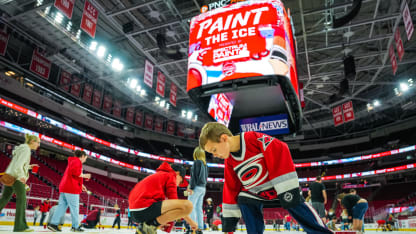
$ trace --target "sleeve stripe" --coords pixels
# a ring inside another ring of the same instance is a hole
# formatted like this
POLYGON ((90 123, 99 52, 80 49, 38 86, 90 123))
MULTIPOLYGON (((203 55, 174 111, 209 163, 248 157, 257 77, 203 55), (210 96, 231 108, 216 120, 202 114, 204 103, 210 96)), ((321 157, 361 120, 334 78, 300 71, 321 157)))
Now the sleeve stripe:
POLYGON ((223 217, 234 217, 238 218, 241 217, 241 212, 239 207, 237 206, 239 205, 225 204, 223 202, 223 217))
POLYGON ((299 181, 297 177, 296 178, 292 178, 287 180, 283 182, 277 183, 274 184, 274 187, 277 192, 278 196, 279 195, 287 191, 297 188, 299 188, 299 181))

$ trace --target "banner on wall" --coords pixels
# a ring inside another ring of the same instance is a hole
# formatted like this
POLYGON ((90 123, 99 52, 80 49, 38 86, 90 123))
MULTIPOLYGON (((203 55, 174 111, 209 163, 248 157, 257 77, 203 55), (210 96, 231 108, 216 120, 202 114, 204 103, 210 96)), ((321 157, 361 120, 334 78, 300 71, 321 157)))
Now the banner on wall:
POLYGON ((114 116, 119 117, 121 117, 121 105, 120 101, 114 101, 113 112, 112 112, 114 116))
POLYGON ((404 55, 404 51, 403 42, 400 34, 400 30, 398 26, 397 28, 394 36, 395 40, 396 48, 398 53, 399 61, 402 61, 402 59, 404 55))
POLYGON ((153 82, 153 77, 154 67, 152 63, 147 60, 145 62, 144 79, 144 83, 148 85, 148 86, 152 88, 153 82))
POLYGON ((177 127, 177 136, 184 137, 185 137, 184 128, 186 127, 182 124, 178 124, 177 127))
POLYGON ((103 104, 103 108, 102 108, 105 112, 109 113, 111 112, 112 104, 112 96, 110 95, 105 95, 104 98, 103 104))
POLYGON ((84 8, 81 23, 81 29, 82 29, 93 38, 95 37, 97 21, 98 19, 98 10, 87 0, 86 0, 84 6, 84 8))
POLYGON ((143 126, 143 112, 141 111, 136 111, 135 120, 135 124, 139 126, 143 126))
POLYGON ((75 0, 55 0, 54 5, 57 9, 61 11, 67 18, 71 19, 72 17, 73 10, 74 6, 75 0))
POLYGON ((66 91, 69 92, 70 88, 70 86, 66 84, 70 84, 72 79, 71 78, 71 74, 63 70, 61 70, 60 84, 60 88, 61 88, 66 91))
POLYGON ((154 130, 160 132, 164 131, 163 130, 163 118, 158 116, 158 117, 155 118, 155 126, 154 130))
POLYGON ((174 135, 175 131, 175 122, 173 120, 169 120, 167 124, 167 128, 166 132, 171 135, 174 135))
POLYGON ((177 99, 176 100, 177 94, 177 86, 173 83, 171 83, 170 90, 170 103, 174 106, 176 107, 176 103, 177 99))
POLYGON ((162 72, 158 71, 157 82, 157 86, 156 90, 157 94, 158 94, 162 97, 166 96, 165 95, 165 86, 166 78, 164 74, 162 72))
POLYGON ((407 3, 406 1, 402 14, 405 27, 408 40, 410 41, 411 38, 414 30, 414 27, 412 17, 407 3))
POLYGON ((342 108, 340 104, 339 106, 334 107, 332 110, 333 115, 334 123, 335 126, 339 126, 339 125, 343 124, 342 108))
POLYGON ((102 95, 101 91, 97 90, 94 90, 93 99, 93 106, 97 108, 101 108, 101 103, 102 95))
POLYGON ((125 118, 127 122, 133 123, 134 117, 134 107, 130 107, 126 109, 126 116, 125 118))
POLYGON ((6 52, 9 38, 9 34, 5 33, 7 32, 0 31, 0 55, 4 56, 6 52))
POLYGON ((343 112, 344 122, 349 122, 355 119, 354 114, 352 101, 348 101, 350 102, 343 103, 343 112))
POLYGON ((80 95, 81 90, 81 86, 80 79, 78 77, 74 76, 73 77, 72 82, 74 83, 71 86, 71 94, 77 97, 81 96, 80 95))
POLYGON ((30 66, 30 71, 31 71, 37 74, 46 79, 49 79, 50 70, 51 66, 51 62, 42 55, 38 50, 39 49, 34 49, 30 66))
POLYGON ((397 70, 397 62, 394 49, 393 44, 391 44, 389 50, 389 54, 392 67, 393 73, 393 75, 395 75, 397 70))
POLYGON ((145 117, 145 128, 149 129, 153 129, 153 115, 150 114, 146 114, 145 117))
POLYGON ((89 104, 91 104, 91 101, 93 93, 93 89, 92 85, 91 85, 87 83, 85 83, 83 93, 83 98, 82 96, 83 101, 84 101, 89 104))

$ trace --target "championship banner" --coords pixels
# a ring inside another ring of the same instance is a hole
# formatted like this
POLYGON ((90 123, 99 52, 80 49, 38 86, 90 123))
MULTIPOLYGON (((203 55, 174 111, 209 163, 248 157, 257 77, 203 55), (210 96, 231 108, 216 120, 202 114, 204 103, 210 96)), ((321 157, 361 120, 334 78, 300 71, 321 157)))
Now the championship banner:
POLYGON ((47 59, 40 53, 39 54, 38 49, 34 49, 30 66, 30 71, 31 71, 41 76, 46 79, 49 79, 50 70, 51 66, 51 62, 47 59))
POLYGON ((83 96, 82 98, 86 103, 91 104, 92 95, 93 93, 93 89, 92 85, 91 85, 87 83, 85 83, 83 92, 83 96))
POLYGON ((74 76, 73 77, 72 82, 74 83, 71 86, 71 94, 77 97, 81 96, 80 95, 81 89, 80 79, 78 77, 74 76))
POLYGON ((130 107, 126 109, 126 113, 125 118, 127 122, 133 123, 134 117, 134 107, 130 107))
POLYGON ((121 117, 121 105, 120 101, 114 101, 113 112, 112 112, 114 116, 119 117, 121 117))
POLYGON ((94 90, 93 101, 93 106, 99 109, 101 108, 101 103, 102 95, 101 91, 97 90, 94 90))
POLYGON ((404 51, 403 42, 400 34, 400 30, 398 26, 397 28, 394 36, 397 51, 398 53, 399 61, 402 61, 402 59, 404 55, 404 51))
POLYGON ((110 95, 105 95, 104 98, 103 105, 102 109, 106 112, 109 113, 111 112, 112 104, 112 96, 110 95))
POLYGON ((135 124, 139 126, 143 126, 143 112, 141 111, 136 111, 135 120, 135 124))
POLYGON ((152 63, 147 60, 145 62, 144 79, 144 83, 148 85, 148 86, 152 88, 153 80, 153 75, 154 67, 152 63))
POLYGON ((95 37, 97 21, 98 19, 98 10, 87 0, 86 0, 84 5, 84 9, 81 22, 81 26, 80 27, 93 38, 95 37))
POLYGON ((153 129, 153 115, 150 114, 146 114, 145 117, 145 128, 149 129, 153 129))
POLYGON ((405 27, 408 40, 409 42, 411 38, 414 30, 414 27, 412 17, 407 3, 406 1, 402 14, 405 27))
POLYGON ((71 82, 71 74, 63 70, 61 70, 60 84, 60 88, 61 88, 66 91, 69 92, 70 88, 70 86, 66 84, 72 83, 71 82))
POLYGON ((181 137, 185 137, 184 128, 186 127, 182 124, 178 124, 177 127, 177 136, 181 137))
POLYGON ((175 121, 171 120, 169 120, 167 124, 167 131, 166 129, 167 134, 174 135, 175 131, 175 121))
POLYGON ((155 118, 155 126, 154 130, 160 132, 164 131, 163 130, 163 122, 164 122, 162 118, 163 117, 159 117, 159 116, 155 118))
POLYGON ((57 9, 61 11, 67 18, 71 19, 72 17, 73 10, 74 6, 75 0, 55 0, 54 5, 57 9))
POLYGON ((342 105, 343 107, 343 112, 344 122, 348 122, 353 120, 355 119, 354 114, 352 101, 348 101, 350 102, 347 102, 342 105))
POLYGON ((334 107, 332 110, 334 122, 335 127, 340 125, 343 124, 343 120, 342 111, 341 105, 334 107))
POLYGON ((162 72, 158 71, 157 82, 157 86, 156 90, 157 94, 158 94, 162 97, 166 96, 165 95, 165 86, 166 78, 164 74, 162 72))
POLYGON ((171 83, 170 90, 170 103, 174 106, 176 107, 176 103, 177 101, 176 96, 177 98, 177 86, 173 83, 171 83))
POLYGON ((397 70, 397 62, 394 49, 393 44, 391 44, 389 50, 389 54, 392 67, 393 73, 393 75, 395 75, 397 70))
POLYGON ((0 31, 0 55, 4 56, 6 52, 9 38, 9 34, 5 33, 7 32, 0 31))

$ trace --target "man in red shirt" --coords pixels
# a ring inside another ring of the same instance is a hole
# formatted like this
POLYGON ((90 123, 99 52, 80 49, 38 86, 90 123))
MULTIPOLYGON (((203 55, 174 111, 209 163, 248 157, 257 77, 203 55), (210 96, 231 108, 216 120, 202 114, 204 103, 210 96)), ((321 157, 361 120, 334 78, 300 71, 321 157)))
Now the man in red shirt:
POLYGON ((69 205, 72 221, 72 226, 71 231, 78 232, 84 231, 79 227, 78 215, 79 217, 79 196, 82 191, 87 191, 86 187, 83 184, 83 178, 91 179, 91 174, 82 174, 82 164, 87 160, 87 156, 84 151, 76 150, 74 156, 68 158, 68 164, 60 184, 59 189, 60 193, 59 200, 59 204, 52 218, 51 222, 48 226, 48 229, 55 232, 59 232, 61 231, 58 227, 59 221, 66 211, 69 205))
POLYGON ((41 216, 41 217, 40 221, 39 226, 43 226, 43 223, 45 218, 51 207, 49 200, 48 198, 47 200, 45 200, 42 204, 40 208, 41 216))
POLYGON ((164 162, 157 168, 156 173, 145 178, 136 185, 130 193, 129 198, 129 204, 130 214, 133 221, 139 223, 136 229, 136 234, 155 234, 158 226, 167 224, 169 222, 183 218, 189 223, 193 230, 197 229, 197 225, 189 216, 193 207, 192 203, 188 200, 178 199, 177 192, 177 187, 183 180, 185 176, 185 169, 179 165, 169 165, 168 163, 164 162))

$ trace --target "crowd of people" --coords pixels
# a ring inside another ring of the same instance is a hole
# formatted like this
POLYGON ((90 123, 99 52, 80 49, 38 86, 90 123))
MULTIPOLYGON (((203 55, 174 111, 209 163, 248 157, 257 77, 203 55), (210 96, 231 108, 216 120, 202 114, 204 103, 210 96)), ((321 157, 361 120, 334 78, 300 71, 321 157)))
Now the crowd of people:
MULTIPOLYGON (((205 198, 208 171, 205 152, 211 153, 215 158, 223 159, 225 163, 224 173, 225 181, 223 189, 222 204, 217 205, 217 214, 221 221, 223 232, 234 232, 240 219, 243 218, 248 233, 263 233, 265 229, 263 214, 263 207, 282 207, 291 214, 284 218, 284 228, 299 230, 299 226, 308 233, 332 233, 331 229, 336 230, 337 216, 327 218, 325 210, 327 199, 325 187, 319 176, 310 187, 309 193, 311 205, 302 198, 297 173, 288 146, 283 142, 268 135, 256 132, 249 132, 233 135, 225 125, 213 121, 202 128, 198 146, 193 153, 194 162, 191 168, 189 184, 187 191, 188 199, 178 199, 178 187, 185 179, 186 171, 183 165, 163 163, 156 169, 156 173, 148 176, 137 183, 130 193, 128 210, 129 226, 135 224, 137 233, 155 233, 158 227, 171 227, 176 220, 185 220, 187 224, 187 232, 195 231, 200 234, 207 228, 215 229, 218 223, 213 220, 215 207, 211 198, 205 198), (207 226, 204 221, 204 212, 206 217, 207 226)), ((91 179, 91 174, 84 174, 82 168, 88 157, 84 151, 76 150, 73 156, 68 158, 68 163, 59 186, 59 203, 52 208, 49 200, 44 201, 35 213, 34 224, 41 214, 39 225, 46 225, 50 231, 61 232, 62 217, 69 206, 72 223, 71 231, 78 232, 83 231, 79 222, 79 196, 88 189, 83 185, 83 179, 91 179), (49 211, 49 217, 46 224, 44 220, 49 211)), ((6 184, 0 202, 0 210, 6 205, 13 193, 17 195, 16 217, 13 231, 34 231, 27 226, 25 213, 26 205, 26 191, 25 184, 29 176, 28 171, 35 165, 30 164, 31 150, 36 150, 41 142, 37 136, 26 135, 25 143, 15 148, 12 159, 5 173, 16 179, 12 184, 6 184)), ((342 217, 343 227, 358 231, 363 229, 363 218, 368 206, 367 201, 356 194, 341 193, 336 197, 344 211, 342 217)), ((101 209, 97 208, 89 213, 82 223, 83 228, 94 228, 100 224, 101 209)), ((120 228, 121 210, 115 206, 116 215, 112 226, 120 228)))

